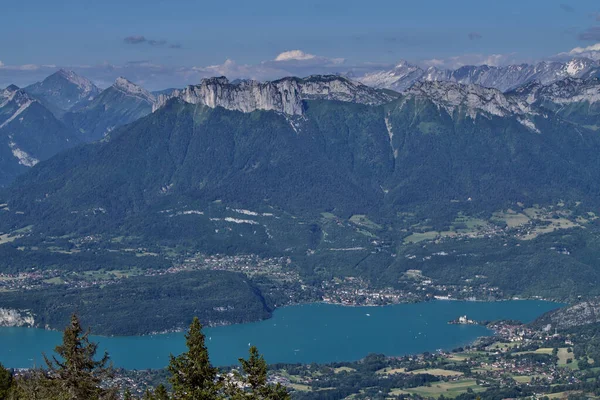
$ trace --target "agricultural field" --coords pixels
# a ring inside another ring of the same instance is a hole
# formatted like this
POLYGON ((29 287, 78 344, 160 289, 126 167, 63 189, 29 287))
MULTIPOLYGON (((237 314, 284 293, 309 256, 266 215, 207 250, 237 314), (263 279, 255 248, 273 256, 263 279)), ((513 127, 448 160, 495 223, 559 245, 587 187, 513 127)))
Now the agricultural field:
POLYGON ((434 383, 429 386, 424 386, 408 389, 395 389, 390 392, 391 395, 413 394, 430 398, 430 397, 437 398, 442 395, 449 398, 453 398, 471 389, 474 392, 480 392, 486 390, 477 384, 475 379, 462 379, 455 381, 434 383))
POLYGON ((427 374, 440 377, 456 377, 465 375, 461 372, 455 371, 436 368, 433 368, 429 369, 422 369, 410 371, 409 371, 405 373, 412 374, 427 374))

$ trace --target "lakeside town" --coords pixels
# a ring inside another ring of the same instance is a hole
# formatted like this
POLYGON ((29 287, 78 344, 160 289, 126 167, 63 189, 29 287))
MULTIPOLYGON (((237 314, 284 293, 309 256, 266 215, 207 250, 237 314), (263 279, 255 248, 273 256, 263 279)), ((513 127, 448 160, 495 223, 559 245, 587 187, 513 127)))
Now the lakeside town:
POLYGON ((285 289, 289 300, 285 305, 316 301, 351 306, 369 306, 397 304, 433 300, 468 300, 483 299, 487 300, 504 299, 503 293, 496 287, 491 287, 485 282, 477 285, 473 282, 466 282, 462 285, 437 284, 430 278, 423 276, 420 270, 408 270, 401 284, 402 289, 389 287, 375 287, 364 278, 356 277, 333 278, 315 286, 305 283, 295 269, 290 266, 292 261, 289 257, 271 258, 262 258, 255 255, 226 256, 218 255, 209 256, 198 254, 170 267, 163 269, 148 269, 134 268, 126 270, 103 270, 78 272, 55 269, 42 269, 32 268, 28 271, 13 274, 0 272, 0 292, 33 290, 48 287, 62 286, 68 289, 82 289, 96 286, 117 285, 125 279, 137 276, 158 276, 197 270, 225 271, 243 273, 251 279, 264 277, 285 289))
MULTIPOLYGON (((600 375, 600 368, 577 349, 583 344, 584 337, 577 333, 554 332, 546 327, 535 327, 515 321, 497 321, 486 325, 494 331, 494 336, 480 338, 471 345, 454 349, 394 357, 371 354, 360 360, 325 364, 277 364, 269 366, 269 382, 282 384, 292 391, 292 399, 342 398, 349 399, 430 399, 457 398, 464 399, 487 398, 515 398, 556 399, 593 398, 600 375)), ((128 387, 140 394, 163 380, 166 372, 162 370, 120 371, 116 379, 117 383, 128 387)), ((221 367, 222 374, 231 374, 234 369, 221 367)))

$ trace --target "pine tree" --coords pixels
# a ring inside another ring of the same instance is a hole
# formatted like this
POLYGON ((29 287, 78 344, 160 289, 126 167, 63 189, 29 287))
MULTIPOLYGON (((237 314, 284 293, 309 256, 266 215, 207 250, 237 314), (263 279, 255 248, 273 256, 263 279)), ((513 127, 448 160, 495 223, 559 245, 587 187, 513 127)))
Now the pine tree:
POLYGON ((159 384, 156 388, 154 392, 154 398, 157 400, 169 400, 169 396, 165 386, 163 384, 159 384))
POLYGON ((112 376, 112 367, 108 365, 109 357, 106 352, 99 361, 94 360, 98 345, 89 341, 89 330, 84 331, 77 316, 73 314, 70 325, 63 332, 63 343, 55 348, 58 358, 54 355, 51 359, 44 355, 48 371, 47 375, 49 380, 58 391, 62 397, 71 400, 85 399, 90 400, 109 398, 114 395, 114 391, 99 387, 103 380, 112 376))
POLYGON ((245 376, 243 380, 250 388, 250 392, 245 394, 246 398, 259 400, 263 399, 268 400, 289 400, 290 396, 287 390, 279 384, 274 386, 268 384, 267 375, 267 364, 263 357, 255 346, 251 346, 249 350, 250 355, 247 360, 240 358, 239 361, 245 376))
POLYGON ((12 386, 13 382, 13 376, 12 371, 7 369, 0 363, 0 400, 3 400, 7 398, 12 386))
POLYGON ((255 392, 267 384, 267 365, 263 356, 259 354, 258 350, 255 346, 251 346, 249 350, 250 355, 247 361, 241 357, 239 360, 243 371, 246 375, 246 380, 253 392, 255 392))
POLYGON ((155 399, 153 395, 149 389, 146 389, 142 398, 142 400, 153 400, 155 399))
POLYGON ((9 398, 33 400, 40 400, 60 398, 55 387, 51 383, 48 379, 45 371, 41 369, 36 368, 26 372, 13 381, 13 387, 9 398))
POLYGON ((211 366, 208 351, 205 345, 205 337, 202 331, 202 326, 197 317, 195 317, 186 336, 186 343, 188 351, 176 357, 171 355, 170 363, 168 367, 171 374, 170 381, 173 387, 173 398, 177 400, 183 399, 198 400, 210 400, 219 398, 219 394, 222 384, 221 379, 217 380, 217 369, 211 366))

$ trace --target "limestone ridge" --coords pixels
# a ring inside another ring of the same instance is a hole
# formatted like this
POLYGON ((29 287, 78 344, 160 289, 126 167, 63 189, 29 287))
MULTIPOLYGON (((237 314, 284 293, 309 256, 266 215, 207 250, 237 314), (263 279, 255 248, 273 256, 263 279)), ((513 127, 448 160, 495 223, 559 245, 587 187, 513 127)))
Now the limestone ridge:
POLYGON ((592 104, 600 102, 600 79, 596 78, 588 79, 567 78, 547 85, 543 85, 539 82, 534 82, 516 89, 510 94, 520 97, 528 103, 533 104, 541 101, 564 105, 574 103, 586 102, 592 104))
POLYGON ((149 103, 154 104, 156 100, 155 96, 140 86, 136 85, 123 77, 118 77, 112 87, 118 90, 127 95, 137 97, 149 103))
POLYGON ((404 93, 404 99, 419 98, 425 98, 431 101, 437 106, 446 110, 451 117, 456 110, 464 110, 466 114, 474 118, 479 114, 503 117, 514 115, 531 115, 536 113, 530 108, 528 103, 520 98, 507 96, 498 90, 471 84, 471 85, 458 84, 453 82, 435 81, 431 82, 419 82, 414 85, 404 93))
POLYGON ((258 110, 270 110, 293 116, 304 115, 304 100, 333 100, 373 105, 383 104, 394 100, 394 96, 352 81, 342 77, 329 75, 327 76, 312 76, 304 79, 291 77, 269 82, 261 82, 253 80, 244 80, 231 82, 225 77, 219 77, 203 79, 199 85, 189 86, 182 90, 176 90, 167 95, 159 95, 153 111, 163 106, 172 98, 177 98, 187 103, 205 105, 212 108, 221 107, 246 113, 258 110))

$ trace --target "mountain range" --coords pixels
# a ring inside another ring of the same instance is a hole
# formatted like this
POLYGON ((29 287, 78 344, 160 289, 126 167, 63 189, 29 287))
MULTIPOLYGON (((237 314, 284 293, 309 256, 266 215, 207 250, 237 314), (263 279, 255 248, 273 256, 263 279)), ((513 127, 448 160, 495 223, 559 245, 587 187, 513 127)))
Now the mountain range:
POLYGON ((568 78, 588 78, 600 75, 600 65, 598 60, 587 58, 575 58, 565 62, 557 61, 544 61, 534 64, 523 64, 503 66, 490 66, 486 65, 472 66, 463 66, 457 69, 441 69, 433 66, 425 68, 403 61, 397 64, 393 69, 376 71, 360 75, 348 74, 349 77, 372 87, 389 89, 397 91, 404 91, 418 81, 448 81, 465 84, 474 84, 506 91, 516 88, 530 82, 535 81, 545 84, 568 78))
POLYGON ((155 96, 137 85, 120 76, 113 85, 99 93, 95 98, 82 104, 78 104, 63 116, 63 120, 66 124, 79 132, 83 141, 88 142, 100 140, 115 128, 132 122, 151 113, 152 108, 156 101, 155 96))
POLYGON ((13 85, 0 91, 0 186, 8 184, 17 176, 40 161, 46 159, 63 150, 81 142, 75 132, 64 124, 38 100, 23 90, 13 85))
MULTIPOLYGON (((492 210, 513 202, 546 203, 561 199, 597 204, 599 169, 597 154, 600 142, 593 119, 598 99, 590 88, 598 87, 598 80, 568 80, 570 91, 553 89, 559 84, 519 90, 505 94, 496 89, 439 81, 418 83, 396 99, 359 85, 349 101, 330 100, 334 94, 321 88, 307 100, 307 87, 295 87, 302 80, 287 80, 270 83, 240 82, 234 85, 219 77, 159 99, 155 112, 107 135, 104 141, 64 152, 23 176, 7 195, 6 203, 28 216, 21 220, 36 219, 38 215, 51 215, 61 219, 60 227, 73 229, 81 223, 80 214, 103 209, 102 217, 120 224, 131 218, 137 219, 156 207, 176 208, 187 202, 207 204, 217 199, 246 209, 272 207, 294 214, 317 215, 321 212, 334 212, 340 215, 365 214, 392 217, 399 209, 416 208, 436 209, 452 201, 470 200, 470 207, 492 210), (572 109, 584 109, 585 113, 564 112, 566 101, 572 109)), ((331 77, 311 77, 311 85, 331 84, 331 77)), ((29 222, 36 226, 55 225, 51 219, 29 222)), ((132 97, 136 102, 151 101, 145 92, 132 97)), ((103 93, 117 93, 115 86, 103 93)))
MULTIPOLYGON (((538 104, 543 96, 558 98, 548 91, 558 90, 561 85, 567 90, 577 91, 576 85, 591 85, 587 92, 595 90, 595 84, 591 78, 598 75, 599 65, 596 59, 579 57, 563 62, 556 61, 498 67, 486 66, 467 66, 454 70, 446 70, 433 67, 425 69, 402 61, 393 70, 373 72, 362 76, 354 76, 355 81, 339 76, 314 76, 306 78, 284 78, 270 83, 245 80, 230 82, 224 77, 203 80, 200 84, 182 89, 167 89, 153 94, 121 77, 106 90, 101 90, 89 80, 71 71, 61 69, 44 80, 21 89, 36 105, 21 117, 20 121, 50 119, 49 130, 56 133, 48 136, 38 133, 31 136, 29 145, 21 145, 14 140, 6 139, 0 162, 6 165, 0 181, 0 186, 6 186, 19 174, 34 164, 76 144, 100 140, 114 129, 133 122, 159 108, 172 98, 181 98, 188 103, 222 107, 245 112, 257 109, 278 111, 296 117, 304 115, 303 102, 309 100, 334 100, 371 105, 379 105, 391 102, 418 82, 443 81, 476 85, 512 92, 511 97, 525 96, 525 91, 532 91, 524 101, 530 103, 534 91, 538 104), (31 148, 34 143, 43 152, 31 148), (59 135, 64 138, 58 141, 53 136, 59 135)), ((547 102, 543 105, 565 117, 570 113, 586 126, 593 128, 596 112, 593 107, 587 110, 572 110, 582 102, 569 100, 568 107, 563 98, 562 103, 552 106, 547 102)), ((2 111, 10 119, 11 107, 2 111)))
POLYGON ((89 142, 104 138, 105 142, 68 152, 26 177, 12 190, 11 199, 24 204, 38 195, 18 197, 19 192, 37 191, 38 176, 43 176, 43 188, 55 194, 40 202, 64 207, 77 197, 79 208, 111 207, 102 200, 114 188, 109 181, 117 177, 126 193, 122 213, 144 208, 159 198, 164 202, 165 194, 193 194, 207 200, 227 197, 233 201, 242 198, 252 207, 268 199, 273 207, 319 211, 338 209, 344 213, 388 210, 409 204, 469 198, 498 207, 505 201, 563 198, 594 199, 593 181, 599 172, 594 152, 597 147, 599 80, 569 78, 544 85, 537 80, 505 93, 497 89, 448 81, 422 81, 400 94, 376 89, 336 76, 315 76, 303 79, 287 78, 271 82, 241 81, 232 83, 223 77, 203 80, 199 85, 157 96, 122 78, 95 97, 74 105, 58 120, 26 92, 2 103, 7 119, 0 127, 4 130, 31 102, 68 135, 58 148, 47 148, 43 156, 18 146, 20 137, 9 132, 6 146, 23 167, 33 165, 53 153, 80 142, 89 142), (85 191, 88 181, 108 192, 60 196, 66 187, 85 191), (102 176, 82 176, 68 186, 62 179, 76 180, 79 162, 88 173, 102 166, 102 176), (125 177, 122 172, 137 159, 140 167, 153 165, 151 172, 142 167, 125 177), (86 158, 75 157, 77 165, 68 165, 74 155, 86 153, 86 158))
POLYGON ((22 89, 12 85, 0 91, 0 161, 0 187, 8 185, 17 176, 40 161, 48 158, 63 150, 82 143, 87 143, 102 139, 106 134, 117 127, 130 123, 150 113, 156 101, 155 96, 124 78, 120 78, 111 86, 103 91, 99 89, 87 79, 78 75, 71 71, 60 70, 44 80, 22 89))
MULTIPOLYGON (((318 286, 333 279, 362 279, 375 287, 414 290, 406 271, 417 271, 429 280, 453 287, 477 279, 478 295, 505 297, 520 295, 550 297, 565 301, 572 296, 599 296, 600 271, 594 266, 600 252, 600 227, 593 211, 600 205, 600 135, 600 79, 590 76, 590 69, 579 78, 569 77, 549 82, 530 80, 505 92, 497 88, 448 80, 419 80, 401 92, 371 87, 340 76, 291 77, 269 82, 208 78, 195 85, 154 94, 122 78, 93 96, 60 97, 60 90, 39 99, 27 91, 11 86, 0 92, 0 157, 6 189, 0 193, 0 268, 16 272, 33 269, 74 271, 176 267, 191 254, 252 255, 266 259, 284 259, 298 279, 318 286), (52 107, 43 104, 59 97, 52 107)), ((263 290, 282 291, 280 284, 266 280, 252 290, 260 300, 263 290)), ((39 312, 53 306, 52 297, 37 291, 39 312)), ((20 307, 26 297, 11 296, 11 306, 20 307)), ((277 301, 272 298, 264 303, 268 313, 277 301)), ((144 277, 142 291, 156 278, 144 277)), ((217 280, 232 276, 215 274, 217 280)))

